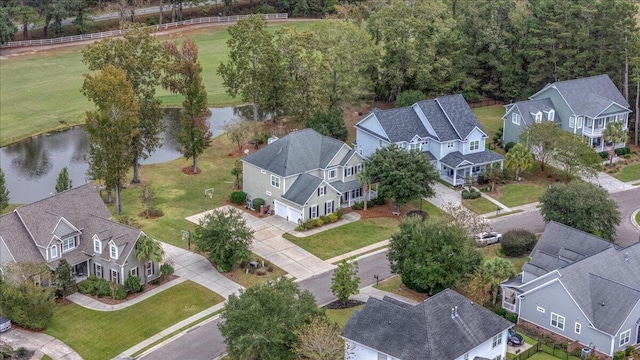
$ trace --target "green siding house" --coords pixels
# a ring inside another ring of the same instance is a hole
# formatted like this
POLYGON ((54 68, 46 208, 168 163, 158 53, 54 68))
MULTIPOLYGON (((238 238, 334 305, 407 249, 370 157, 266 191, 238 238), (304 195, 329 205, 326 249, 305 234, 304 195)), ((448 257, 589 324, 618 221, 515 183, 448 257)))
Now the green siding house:
POLYGON ((607 74, 591 77, 562 81, 549 84, 525 101, 521 101, 506 105, 506 111, 503 117, 503 143, 517 142, 521 133, 532 124, 547 121, 552 121, 558 124, 562 129, 583 137, 597 151, 605 151, 612 146, 622 147, 626 144, 606 144, 603 138, 603 132, 608 122, 623 122, 625 129, 628 125, 629 105, 607 74))

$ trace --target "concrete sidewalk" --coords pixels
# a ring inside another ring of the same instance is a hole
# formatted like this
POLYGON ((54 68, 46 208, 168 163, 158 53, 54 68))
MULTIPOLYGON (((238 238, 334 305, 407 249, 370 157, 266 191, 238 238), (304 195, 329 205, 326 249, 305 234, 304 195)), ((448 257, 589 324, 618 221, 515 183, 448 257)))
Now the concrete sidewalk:
POLYGON ((43 333, 26 331, 21 329, 14 328, 6 332, 1 334, 0 339, 15 349, 23 347, 29 350, 35 350, 36 353, 32 359, 41 359, 44 353, 55 360, 82 360, 82 357, 72 349, 61 341, 53 337, 43 333))

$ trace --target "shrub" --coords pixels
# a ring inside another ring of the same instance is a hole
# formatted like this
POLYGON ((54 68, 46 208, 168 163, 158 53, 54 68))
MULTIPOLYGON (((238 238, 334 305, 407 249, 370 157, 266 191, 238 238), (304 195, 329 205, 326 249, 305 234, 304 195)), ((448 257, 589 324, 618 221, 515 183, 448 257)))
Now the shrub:
POLYGON ((253 199, 252 204, 254 210, 259 211, 261 206, 265 204, 265 200, 261 198, 255 198, 257 199, 253 199))
POLYGON ((481 173, 478 177, 477 182, 479 185, 484 185, 489 183, 489 182, 486 177, 482 174, 481 173))
POLYGON ((618 351, 614 353, 613 360, 624 360, 626 356, 624 351, 618 351))
POLYGON ((630 149, 627 147, 621 147, 623 148, 618 148, 614 150, 615 154, 619 156, 628 154, 630 153, 630 149))
POLYGON ((327 222, 329 223, 333 223, 338 221, 338 215, 336 213, 332 213, 327 216, 327 222))
POLYGON ((469 198, 472 199, 476 199, 480 197, 481 197, 481 193, 477 191, 472 191, 469 198))
POLYGON ((338 208, 335 213, 337 215, 338 219, 342 219, 342 218, 344 215, 344 209, 342 208, 338 208))
POLYGON ((160 271, 162 279, 172 275, 174 273, 174 269, 170 264, 166 263, 165 263, 160 266, 160 271))
MULTIPOLYGON (((116 284, 115 289, 113 295, 114 299, 118 300, 122 300, 126 299, 127 295, 127 290, 125 286, 120 285, 116 284)), ((129 279, 128 277, 127 281, 129 279)))
POLYGON ((255 14, 270 14, 275 13, 277 12, 275 8, 273 6, 266 4, 262 4, 254 9, 252 12, 255 14))
POLYGON ((124 286, 125 290, 131 292, 140 292, 144 289, 141 283, 141 278, 136 275, 132 275, 134 276, 129 276, 125 281, 124 286))
POLYGON ((364 203, 362 202, 355 202, 352 206, 353 209, 356 210, 363 210, 364 208, 364 203))
POLYGON ((516 314, 507 312, 504 316, 507 320, 513 323, 517 323, 517 316, 516 314))
POLYGON ((96 282, 92 281, 92 277, 96 279, 95 275, 92 275, 88 278, 78 283, 78 289, 81 294, 92 294, 94 291, 95 287, 94 283, 96 282))
POLYGON ((231 193, 230 197, 230 201, 235 204, 241 205, 245 203, 248 194, 242 191, 236 191, 231 193))
POLYGON ((372 204, 377 205, 384 205, 385 202, 383 197, 377 197, 371 201, 374 203, 372 204))
POLYGON ((601 151, 603 152, 598 152, 598 155, 604 160, 608 160, 609 158, 609 152, 607 151, 601 151))
POLYGON ((160 217, 164 215, 163 211, 159 208, 155 207, 153 207, 148 210, 148 212, 150 217, 160 217))
POLYGON ((625 354, 626 356, 630 356, 634 355, 635 351, 635 348, 632 346, 627 346, 627 348, 625 350, 625 354))
POLYGON ((99 297, 110 296, 111 294, 111 289, 109 285, 109 282, 104 279, 98 279, 100 280, 96 283, 95 294, 95 295, 99 297))
POLYGON ((507 313, 507 311, 503 308, 499 306, 495 309, 495 313, 500 316, 504 317, 507 313))
POLYGON ((504 148, 505 152, 509 152, 516 144, 515 142, 507 142, 509 143, 505 144, 504 148))
POLYGON ((8 344, 1 342, 0 343, 0 359, 7 359, 12 357, 14 351, 12 347, 8 344))
POLYGON ((324 221, 320 218, 318 218, 314 220, 315 223, 315 227, 321 227, 324 223, 324 221))
POLYGON ((626 159, 631 159, 631 154, 625 154, 623 157, 626 159))
POLYGON ((510 230, 504 234, 501 240, 501 248, 505 256, 516 257, 524 256, 528 252, 532 250, 537 240, 534 233, 523 229, 518 229, 514 230, 510 230))

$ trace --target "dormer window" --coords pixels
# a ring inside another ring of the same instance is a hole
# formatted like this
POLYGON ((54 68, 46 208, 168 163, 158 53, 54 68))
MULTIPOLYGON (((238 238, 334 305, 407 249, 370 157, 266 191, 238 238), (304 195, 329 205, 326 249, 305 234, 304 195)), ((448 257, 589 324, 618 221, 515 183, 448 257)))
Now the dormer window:
POLYGON ((57 258, 58 256, 58 252, 57 245, 53 245, 50 249, 50 258, 53 259, 57 258))
POLYGON ((97 253, 102 253, 102 248, 101 241, 98 239, 94 239, 94 243, 93 241, 94 247, 94 252, 97 253))
POLYGON ((537 123, 541 123, 542 121, 542 114, 539 110, 536 114, 535 112, 535 122, 537 123))
POLYGON ((417 150, 415 151, 420 151, 421 149, 421 144, 419 143, 412 143, 408 145, 410 146, 409 147, 410 151, 417 150))
POLYGON ((114 259, 118 259, 118 248, 114 244, 110 244, 110 257, 114 259))
POLYGON ((552 121, 554 120, 555 112, 554 110, 549 110, 547 118, 548 118, 548 121, 552 121))
POLYGON ((62 241, 62 252, 64 253, 71 250, 75 248, 75 238, 73 237, 69 238, 67 238, 62 241))

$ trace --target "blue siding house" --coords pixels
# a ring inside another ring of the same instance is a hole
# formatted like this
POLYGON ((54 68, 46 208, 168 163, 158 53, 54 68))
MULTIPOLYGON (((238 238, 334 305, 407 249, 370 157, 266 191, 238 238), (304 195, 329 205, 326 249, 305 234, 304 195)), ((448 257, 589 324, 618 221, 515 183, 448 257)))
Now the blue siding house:
POLYGON ((502 164, 504 157, 490 150, 485 150, 485 143, 488 136, 462 96, 458 94, 421 101, 406 107, 387 110, 375 109, 356 124, 356 137, 355 150, 366 158, 380 148, 394 144, 409 151, 413 150, 422 152, 431 161, 443 180, 455 186, 464 184, 465 178, 470 177, 475 178, 484 171, 486 165, 496 162, 502 164))
MULTIPOLYGON (((557 82, 548 85, 525 101, 521 101, 506 105, 506 111, 503 117, 503 143, 517 142, 521 133, 531 124, 552 121, 556 123, 564 130, 583 137, 597 151, 605 151, 615 144, 605 144, 603 133, 607 123, 614 122, 623 122, 625 130, 628 126, 629 104, 607 74, 596 76, 557 82)), ((621 143, 614 146, 619 147, 626 145, 621 143)))
POLYGON ((572 343, 577 343, 609 357, 629 346, 638 346, 640 342, 640 243, 624 248, 589 234, 555 222, 550 222, 532 253, 530 262, 526 263, 521 274, 502 284, 502 307, 519 315, 518 323, 558 334, 572 343))

